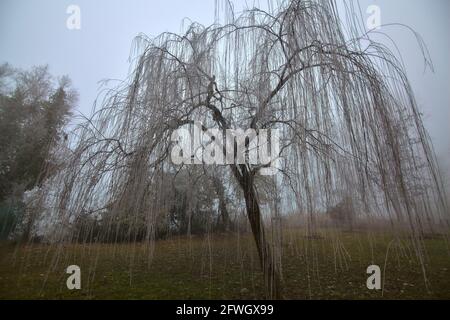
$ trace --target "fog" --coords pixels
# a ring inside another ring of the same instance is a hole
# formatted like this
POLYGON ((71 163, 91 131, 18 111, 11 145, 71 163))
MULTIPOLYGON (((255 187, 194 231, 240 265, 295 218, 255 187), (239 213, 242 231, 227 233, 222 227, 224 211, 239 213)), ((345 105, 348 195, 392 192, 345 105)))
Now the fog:
MULTIPOLYGON (((79 106, 76 111, 88 115, 98 94, 100 79, 125 79, 128 73, 130 50, 133 38, 141 32, 151 37, 166 31, 180 32, 184 17, 208 25, 214 22, 215 12, 215 1, 207 0, 196 0, 188 1, 178 0, 152 1, 138 0, 127 1, 113 0, 98 0, 94 1, 82 0, 71 1, 49 0, 34 1, 20 0, 2 0, 0 4, 0 63, 7 62, 16 67, 25 68, 35 65, 49 64, 51 72, 56 75, 69 75, 80 94, 79 106), (79 6, 81 10, 81 30, 69 30, 65 24, 69 15, 66 11, 71 4, 79 6)), ((449 178, 450 159, 450 150, 449 107, 450 103, 449 82, 449 54, 450 46, 448 37, 450 4, 447 0, 398 0, 394 1, 382 0, 372 1, 360 0, 359 5, 364 17, 368 17, 366 10, 369 5, 378 5, 381 10, 381 24, 390 26, 383 26, 380 31, 388 35, 396 43, 404 61, 408 75, 425 118, 425 122, 435 146, 439 160, 449 178), (428 47, 434 66, 434 72, 424 68, 424 61, 413 33, 405 27, 389 25, 393 23, 404 24, 412 28, 422 36, 428 47)), ((233 0, 236 11, 255 4, 250 0, 233 0)), ((267 1, 260 1, 263 7, 267 6, 267 1)), ((379 37, 384 41, 388 43, 389 38, 379 37)), ((343 1, 338 0, 338 5, 343 6, 343 1)), ((109 82, 108 86, 114 86, 114 82, 109 82)))

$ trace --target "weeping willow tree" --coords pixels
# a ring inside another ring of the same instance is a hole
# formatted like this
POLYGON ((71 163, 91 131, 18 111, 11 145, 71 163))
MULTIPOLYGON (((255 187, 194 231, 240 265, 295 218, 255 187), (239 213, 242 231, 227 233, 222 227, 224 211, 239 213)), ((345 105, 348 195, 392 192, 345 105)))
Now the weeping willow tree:
MULTIPOLYGON (((140 226, 146 242, 153 243, 157 222, 164 206, 164 176, 175 175, 182 169, 171 162, 172 136, 174 131, 196 122, 202 123, 203 129, 216 128, 222 130, 243 128, 280 130, 281 144, 276 179, 261 177, 261 167, 250 163, 198 168, 200 175, 213 172, 219 175, 221 183, 235 183, 242 195, 264 276, 267 298, 281 298, 280 265, 266 230, 261 204, 262 190, 270 179, 273 191, 264 193, 277 205, 271 208, 291 207, 297 212, 308 212, 308 233, 312 240, 316 233, 315 213, 338 203, 343 192, 352 192, 352 197, 363 209, 361 214, 383 216, 390 219, 392 227, 406 228, 411 237, 416 256, 424 267, 424 250, 422 239, 426 225, 448 224, 447 208, 433 150, 401 61, 388 47, 371 40, 370 34, 363 31, 351 8, 347 8, 347 22, 350 28, 346 29, 334 1, 315 1, 293 0, 280 3, 276 10, 250 9, 236 17, 229 3, 224 4, 226 15, 223 23, 206 27, 192 23, 183 35, 166 33, 152 39, 140 35, 135 42, 135 57, 129 81, 108 93, 92 116, 74 131, 72 146, 57 174, 52 173, 34 202, 34 208, 52 208, 47 219, 57 226, 51 241, 59 245, 76 240, 77 236, 69 227, 76 217, 88 214, 93 215, 108 211, 111 224, 122 216, 140 226)), ((420 47, 428 63, 425 47, 418 37, 420 47)), ((89 241, 102 241, 98 238, 89 241)))

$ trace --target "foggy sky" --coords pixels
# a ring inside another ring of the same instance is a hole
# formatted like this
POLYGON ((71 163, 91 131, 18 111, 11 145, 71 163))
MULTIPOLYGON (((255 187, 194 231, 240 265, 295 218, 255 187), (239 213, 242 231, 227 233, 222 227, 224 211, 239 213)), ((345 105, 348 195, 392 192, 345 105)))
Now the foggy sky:
MULTIPOLYGON (((88 116, 97 95, 100 79, 125 79, 128 73, 128 59, 133 38, 142 32, 149 36, 155 36, 165 31, 180 32, 182 19, 188 17, 193 21, 208 25, 214 22, 214 0, 93 0, 0 0, 0 63, 7 62, 15 67, 28 68, 34 65, 49 64, 51 73, 55 75, 69 75, 80 94, 78 110, 88 116), (65 22, 69 16, 65 11, 70 4, 78 5, 81 10, 81 30, 68 30, 65 22)), ((393 38, 400 50, 419 105, 425 116, 425 123, 434 143, 440 161, 450 168, 450 131, 449 127, 450 115, 450 68, 449 64, 450 42, 448 33, 450 29, 450 0, 359 0, 360 6, 364 12, 369 5, 375 4, 381 7, 382 24, 401 23, 410 26, 424 38, 434 63, 435 72, 424 71, 424 63, 418 46, 412 33, 405 28, 397 27, 383 27, 381 31, 393 38)), ((253 7, 253 0, 233 0, 236 10, 241 10, 246 5, 253 7)))

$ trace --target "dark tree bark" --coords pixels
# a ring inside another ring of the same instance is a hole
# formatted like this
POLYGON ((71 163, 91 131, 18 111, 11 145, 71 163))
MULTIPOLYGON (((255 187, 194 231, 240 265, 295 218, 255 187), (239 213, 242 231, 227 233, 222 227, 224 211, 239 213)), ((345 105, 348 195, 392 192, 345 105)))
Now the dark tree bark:
POLYGON ((280 279, 280 273, 274 259, 274 256, 270 244, 267 240, 263 223, 259 204, 254 183, 254 176, 252 172, 249 172, 246 166, 240 166, 240 170, 235 166, 233 166, 233 171, 244 193, 248 218, 250 223, 253 236, 256 244, 265 283, 265 291, 267 299, 282 299, 282 293, 280 279))
POLYGON ((213 182, 216 194, 218 198, 219 202, 219 215, 217 223, 218 230, 219 229, 223 231, 228 232, 230 228, 230 222, 229 213, 226 204, 227 200, 226 199, 225 189, 222 181, 217 177, 213 177, 213 182))

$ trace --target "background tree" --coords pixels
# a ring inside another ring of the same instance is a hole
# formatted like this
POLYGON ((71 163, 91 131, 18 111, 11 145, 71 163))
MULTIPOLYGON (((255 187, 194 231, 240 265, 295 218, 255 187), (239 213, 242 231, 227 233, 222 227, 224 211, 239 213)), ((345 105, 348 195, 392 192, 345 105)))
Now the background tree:
POLYGON ((356 218, 356 214, 352 198, 349 196, 345 196, 337 205, 332 208, 328 210, 328 214, 333 221, 336 225, 341 227, 345 227, 349 229, 349 231, 353 231, 354 223, 356 218))
MULTIPOLYGON (((51 154, 51 147, 64 138, 63 129, 71 115, 71 109, 74 105, 77 97, 76 93, 71 87, 70 79, 66 76, 56 80, 49 73, 48 66, 34 67, 27 71, 19 70, 13 68, 7 64, 3 64, 0 68, 0 194, 0 201, 4 209, 1 214, 8 216, 8 212, 15 212, 14 217, 21 211, 17 209, 22 200, 23 192, 30 190, 42 182, 42 174, 44 168, 53 166, 51 154)), ((11 224, 7 229, 11 229, 11 224)), ((5 230, 4 235, 8 234, 5 230)))

